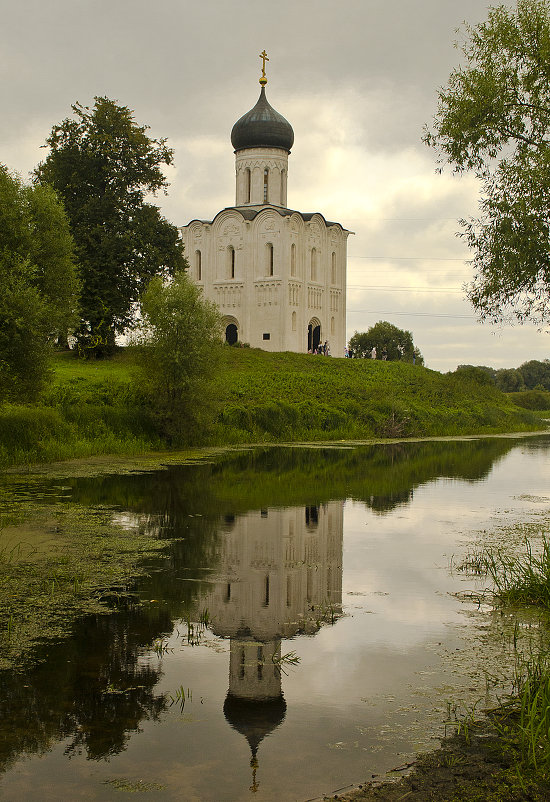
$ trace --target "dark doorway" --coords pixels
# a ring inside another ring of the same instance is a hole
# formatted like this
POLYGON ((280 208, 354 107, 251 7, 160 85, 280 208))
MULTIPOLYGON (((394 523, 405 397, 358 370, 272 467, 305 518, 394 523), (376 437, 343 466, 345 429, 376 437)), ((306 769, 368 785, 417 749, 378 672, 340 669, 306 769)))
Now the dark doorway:
POLYGON ((308 329, 308 351, 313 352, 319 345, 321 337, 320 325, 313 326, 313 324, 309 324, 308 329))
POLYGON ((229 345, 233 345, 237 342, 238 338, 238 330, 236 324, 229 324, 226 328, 225 333, 225 337, 226 341, 229 345))

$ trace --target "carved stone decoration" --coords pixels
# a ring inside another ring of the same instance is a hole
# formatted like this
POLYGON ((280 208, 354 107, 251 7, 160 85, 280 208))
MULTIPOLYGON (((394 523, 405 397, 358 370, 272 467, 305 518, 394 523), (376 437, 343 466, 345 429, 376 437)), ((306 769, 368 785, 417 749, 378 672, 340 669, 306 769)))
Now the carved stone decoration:
POLYGON ((239 233, 240 229, 235 223, 227 223, 223 229, 223 233, 225 236, 237 234, 239 233))

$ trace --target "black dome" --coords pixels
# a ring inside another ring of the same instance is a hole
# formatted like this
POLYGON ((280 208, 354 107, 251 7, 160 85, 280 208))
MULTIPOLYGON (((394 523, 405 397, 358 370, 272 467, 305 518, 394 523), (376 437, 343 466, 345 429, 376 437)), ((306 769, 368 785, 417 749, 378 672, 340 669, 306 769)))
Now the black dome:
POLYGON ((255 106, 238 120, 233 127, 231 135, 231 141, 235 151, 251 148, 264 147, 281 148, 289 153, 294 141, 294 133, 291 125, 285 118, 271 107, 267 100, 264 87, 262 86, 260 96, 255 106))

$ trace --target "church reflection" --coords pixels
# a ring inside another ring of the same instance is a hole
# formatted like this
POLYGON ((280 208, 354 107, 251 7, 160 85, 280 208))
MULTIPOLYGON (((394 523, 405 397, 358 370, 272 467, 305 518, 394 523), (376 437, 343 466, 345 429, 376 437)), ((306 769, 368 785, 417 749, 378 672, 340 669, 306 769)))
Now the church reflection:
POLYGON ((261 741, 283 722, 287 710, 282 688, 286 657, 282 653, 281 640, 301 635, 314 635, 322 625, 335 623, 342 610, 343 501, 334 501, 318 506, 264 509, 225 519, 220 536, 220 560, 211 591, 201 598, 200 604, 208 609, 213 633, 230 640, 229 686, 224 705, 225 718, 232 727, 246 738, 251 749, 252 790, 257 790, 258 749, 261 741))

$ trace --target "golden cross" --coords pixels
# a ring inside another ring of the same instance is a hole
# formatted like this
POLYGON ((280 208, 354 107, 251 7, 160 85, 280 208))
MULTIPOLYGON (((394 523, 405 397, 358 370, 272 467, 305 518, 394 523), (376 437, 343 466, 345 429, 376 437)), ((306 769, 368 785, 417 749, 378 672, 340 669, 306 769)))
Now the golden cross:
POLYGON ((265 69, 265 62, 270 60, 269 59, 265 50, 265 48, 259 56, 262 60, 262 75, 260 79, 260 83, 263 85, 268 82, 267 81, 265 69))

